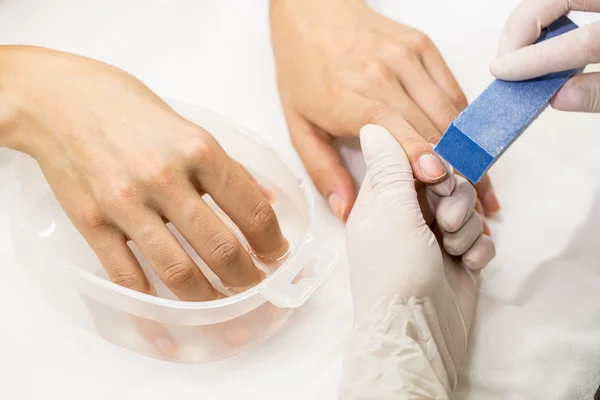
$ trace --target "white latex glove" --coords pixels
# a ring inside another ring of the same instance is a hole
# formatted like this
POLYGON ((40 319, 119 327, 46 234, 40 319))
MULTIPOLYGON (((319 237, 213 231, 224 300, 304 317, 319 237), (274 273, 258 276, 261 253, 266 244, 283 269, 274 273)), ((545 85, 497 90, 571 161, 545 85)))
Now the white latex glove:
POLYGON ((456 385, 459 366, 464 355, 477 293, 478 269, 486 265, 495 255, 495 248, 490 238, 482 234, 482 218, 474 210, 476 195, 474 188, 462 178, 450 173, 450 179, 435 185, 416 189, 410 164, 400 145, 383 127, 368 125, 361 130, 361 143, 367 166, 367 174, 346 227, 355 322, 350 344, 345 363, 341 391, 341 399, 449 399, 456 385), (438 232, 443 239, 443 252, 433 231, 438 232), (431 228, 425 220, 432 219, 431 228))
MULTIPOLYGON (((505 80, 524 80, 555 72, 578 68, 594 63, 600 62, 600 22, 593 23, 537 44, 532 44, 540 35, 542 29, 570 11, 583 11, 600 12, 600 0, 524 0, 513 12, 504 26, 500 39, 497 58, 490 64, 490 71, 497 78, 505 80)), ((550 103, 555 109, 567 111, 600 112, 600 73, 589 73, 575 76, 565 83, 550 103)))

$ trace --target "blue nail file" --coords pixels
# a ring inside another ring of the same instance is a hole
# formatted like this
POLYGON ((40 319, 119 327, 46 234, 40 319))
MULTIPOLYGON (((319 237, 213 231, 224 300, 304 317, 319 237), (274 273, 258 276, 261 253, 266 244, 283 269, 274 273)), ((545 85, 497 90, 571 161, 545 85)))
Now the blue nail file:
MULTIPOLYGON (((535 79, 517 82, 496 80, 457 117, 444 134, 434 150, 438 154, 473 183, 477 183, 483 175, 513 142, 548 105, 552 97, 568 79, 574 75, 578 69, 549 74, 535 79)), ((564 15, 544 30, 538 41, 546 40, 577 28, 577 25, 564 15)))

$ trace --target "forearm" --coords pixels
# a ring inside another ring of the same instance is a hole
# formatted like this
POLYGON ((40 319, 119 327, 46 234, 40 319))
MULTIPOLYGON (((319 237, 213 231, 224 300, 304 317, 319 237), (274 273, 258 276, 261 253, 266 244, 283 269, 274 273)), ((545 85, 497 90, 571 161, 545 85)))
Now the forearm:
MULTIPOLYGON (((78 66, 92 60, 42 47, 13 45, 0 46, 0 147, 6 147, 26 153, 37 159, 39 151, 46 151, 48 147, 47 138, 53 131, 51 124, 63 119, 72 110, 59 104, 59 93, 71 86, 67 79, 78 73, 78 66), (75 57, 80 62, 71 62, 75 57)), ((91 74, 87 80, 93 81, 91 74)))
POLYGON ((406 398, 435 399, 449 399, 456 383, 456 369, 448 356, 448 350, 439 326, 435 307, 427 300, 405 299, 395 298, 383 300, 368 312, 361 313, 355 323, 345 360, 340 399, 376 399, 380 400, 406 398))
POLYGON ((346 6, 359 3, 360 4, 365 4, 365 0, 329 0, 325 1, 321 0, 270 0, 269 3, 271 12, 279 7, 284 6, 292 6, 298 8, 309 8, 319 6, 327 7, 331 7, 346 6))
POLYGON ((271 26, 275 25, 279 22, 284 23, 307 21, 323 23, 327 23, 336 26, 343 22, 346 23, 348 13, 361 13, 367 6, 364 0, 270 0, 270 16, 271 26))

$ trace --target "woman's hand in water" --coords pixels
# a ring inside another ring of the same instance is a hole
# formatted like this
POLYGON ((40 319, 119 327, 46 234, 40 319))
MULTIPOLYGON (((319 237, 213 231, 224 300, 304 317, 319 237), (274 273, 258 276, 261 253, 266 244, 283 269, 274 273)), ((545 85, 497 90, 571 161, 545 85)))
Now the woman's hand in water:
MULTIPOLYGON (((332 143, 334 138, 342 136, 358 136, 360 128, 366 124, 373 123, 386 127, 403 147, 410 160, 416 178, 427 183, 443 180, 446 172, 438 157, 433 153, 430 143, 436 143, 451 122, 467 104, 466 98, 433 42, 421 32, 387 18, 371 9, 361 0, 271 0, 271 34, 277 70, 277 77, 282 105, 293 143, 318 190, 329 202, 339 219, 346 220, 356 196, 350 173, 344 168, 332 143)), ((498 202, 486 175, 477 188, 484 210, 491 213, 499 210, 498 202)))
POLYGON ((346 227, 349 265, 354 307, 354 327, 346 360, 341 398, 360 398, 387 399, 410 398, 409 394, 419 393, 421 398, 449 398, 456 384, 457 373, 466 349, 467 339, 476 300, 478 273, 495 255, 494 243, 483 232, 482 217, 475 211, 476 191, 464 178, 451 175, 440 183, 425 186, 417 182, 416 188, 409 160, 392 136, 383 127, 368 125, 361 130, 361 142, 367 167, 367 174, 346 227))
POLYGON ((58 199, 73 223, 89 243, 103 264, 113 282, 140 292, 151 293, 151 286, 127 244, 128 238, 133 241, 167 287, 180 299, 191 301, 211 300, 220 296, 165 225, 164 220, 171 221, 213 271, 233 290, 243 290, 260 282, 265 274, 256 268, 248 252, 201 198, 207 192, 240 229, 255 253, 268 257, 280 258, 287 250, 288 245, 269 202, 246 171, 226 154, 209 132, 182 118, 141 82, 123 71, 94 60, 41 48, 18 46, 0 46, 0 144, 28 153, 36 159, 58 199))

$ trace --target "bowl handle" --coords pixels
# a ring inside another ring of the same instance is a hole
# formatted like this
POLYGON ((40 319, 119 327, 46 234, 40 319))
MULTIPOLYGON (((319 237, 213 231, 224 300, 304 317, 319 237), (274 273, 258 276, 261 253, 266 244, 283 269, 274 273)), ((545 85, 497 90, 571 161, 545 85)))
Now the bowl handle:
POLYGON ((285 263, 281 268, 280 272, 276 272, 260 286, 260 292, 268 301, 280 308, 296 308, 302 306, 306 301, 325 279, 338 263, 339 259, 339 253, 318 243, 311 237, 298 248, 285 263), (286 264, 293 266, 288 269, 282 269, 286 264))

